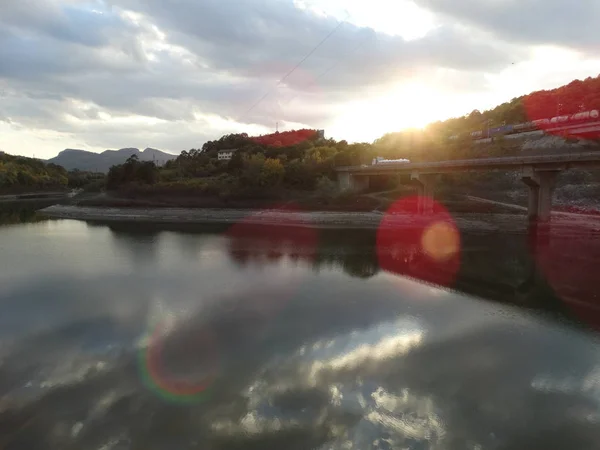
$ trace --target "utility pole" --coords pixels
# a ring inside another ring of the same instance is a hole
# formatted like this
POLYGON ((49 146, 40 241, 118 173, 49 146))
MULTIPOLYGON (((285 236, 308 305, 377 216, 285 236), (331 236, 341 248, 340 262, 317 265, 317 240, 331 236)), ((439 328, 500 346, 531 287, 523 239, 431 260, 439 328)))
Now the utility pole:
POLYGON ((276 133, 278 133, 278 120, 276 123, 276 133))

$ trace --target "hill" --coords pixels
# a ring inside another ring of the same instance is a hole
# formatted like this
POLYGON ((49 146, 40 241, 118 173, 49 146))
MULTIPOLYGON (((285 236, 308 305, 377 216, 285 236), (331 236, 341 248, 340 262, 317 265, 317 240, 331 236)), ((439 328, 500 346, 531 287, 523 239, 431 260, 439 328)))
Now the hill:
POLYGON ((66 149, 61 152, 55 157, 48 160, 47 162, 59 165, 68 170, 78 169, 82 171, 89 171, 107 173, 112 166, 122 164, 132 155, 136 155, 140 161, 155 161, 158 165, 162 165, 168 161, 176 158, 178 156, 147 147, 143 152, 136 148, 124 148, 119 150, 107 150, 101 153, 97 153, 75 149, 66 149))
POLYGON ((63 167, 50 163, 47 164, 39 160, 20 156, 15 156, 0 152, 0 193, 11 193, 30 192, 42 190, 61 190, 67 188, 68 180, 68 176, 67 172, 63 167))
MULTIPOLYGON (((433 123, 420 130, 410 130, 386 134, 374 143, 380 154, 387 157, 437 160, 480 156, 480 152, 472 144, 473 139, 484 137, 491 131, 497 130, 500 135, 537 130, 537 132, 557 136, 567 135, 564 131, 557 131, 559 127, 567 128, 572 127, 583 129, 580 125, 585 125, 592 122, 596 125, 585 133, 579 132, 570 137, 592 140, 600 140, 597 124, 600 107, 600 75, 594 78, 589 77, 584 80, 575 80, 566 85, 550 90, 537 91, 513 99, 487 111, 475 110, 463 116, 433 123)), ((497 150, 500 157, 505 151, 504 144, 499 144, 497 150)))

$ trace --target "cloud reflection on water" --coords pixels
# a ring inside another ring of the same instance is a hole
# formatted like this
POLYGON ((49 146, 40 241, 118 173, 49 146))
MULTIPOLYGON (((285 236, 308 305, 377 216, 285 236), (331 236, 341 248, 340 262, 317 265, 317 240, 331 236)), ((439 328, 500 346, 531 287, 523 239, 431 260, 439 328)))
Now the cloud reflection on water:
POLYGON ((373 255, 373 238, 356 239, 352 248, 339 236, 321 242, 313 263, 321 268, 261 260, 239 268, 228 259, 228 240, 204 235, 200 246, 194 234, 159 234, 157 240, 133 244, 119 254, 114 236, 103 227, 89 228, 89 248, 71 250, 67 233, 54 233, 52 238, 35 238, 40 251, 30 257, 51 261, 63 254, 86 252, 102 259, 94 268, 57 264, 51 272, 41 264, 30 266, 40 270, 29 275, 29 283, 15 282, 3 286, 0 297, 6 317, 2 328, 0 372, 0 435, 8 448, 142 448, 150 450, 172 448, 232 449, 247 448, 362 448, 457 449, 474 448, 598 448, 600 435, 593 413, 599 406, 594 384, 599 363, 596 343, 580 332, 532 318, 519 311, 490 304, 381 272, 365 278, 348 277, 347 261, 360 262, 364 252, 373 255), (152 320, 171 314, 179 320, 163 347, 175 350, 163 359, 169 370, 202 367, 197 346, 179 344, 193 342, 200 329, 211 330, 218 348, 219 368, 209 400, 184 407, 166 402, 142 384, 136 357, 137 344, 152 320), (157 251, 141 252, 156 259, 139 271, 135 270, 137 244, 157 247, 157 251), (203 249, 221 253, 221 258, 199 258, 203 249), (193 252, 182 252, 186 239, 198 244, 193 252))

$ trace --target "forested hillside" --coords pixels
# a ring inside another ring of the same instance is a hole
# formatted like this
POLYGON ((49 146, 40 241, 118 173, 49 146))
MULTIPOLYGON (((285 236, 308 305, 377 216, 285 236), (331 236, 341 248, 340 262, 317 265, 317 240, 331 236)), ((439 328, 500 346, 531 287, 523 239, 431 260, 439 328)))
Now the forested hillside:
MULTIPOLYGON (((432 160, 447 159, 470 156, 469 148, 471 147, 468 136, 472 132, 509 124, 516 124, 563 115, 570 115, 585 111, 600 110, 600 75, 594 78, 589 77, 584 80, 575 80, 564 86, 551 90, 537 91, 502 104, 490 110, 484 111, 475 110, 464 116, 430 124, 423 130, 412 130, 387 134, 375 141, 375 146, 379 148, 382 156, 432 160), (450 136, 460 136, 453 142, 449 142, 450 136)), ((500 142, 497 146, 500 153, 512 150, 504 143, 500 142)))
POLYGON ((64 168, 55 164, 47 164, 36 159, 10 155, 0 151, 0 192, 4 193, 23 192, 41 190, 57 189, 58 190, 66 188, 68 184, 68 173, 64 168))
POLYGON ((465 116, 431 124, 426 130, 435 133, 444 133, 449 136, 479 130, 488 126, 499 126, 505 124, 515 124, 567 114, 573 114, 600 108, 600 75, 594 78, 590 77, 584 80, 575 80, 568 84, 552 90, 541 90, 521 97, 515 98, 490 110, 481 112, 476 110, 465 116))
POLYGON ((206 142, 201 148, 182 152, 178 158, 159 168, 150 162, 143 162, 131 157, 125 164, 112 167, 107 178, 107 188, 123 197, 134 197, 146 201, 169 202, 168 198, 177 198, 179 204, 212 205, 220 206, 232 201, 257 201, 271 199, 296 199, 310 197, 329 199, 337 195, 335 165, 360 164, 371 160, 374 151, 371 144, 348 144, 347 142, 321 138, 319 133, 312 130, 298 130, 254 138, 241 134, 230 134, 213 141, 206 142), (218 150, 229 150, 235 149, 233 158, 228 161, 218 160, 218 150))

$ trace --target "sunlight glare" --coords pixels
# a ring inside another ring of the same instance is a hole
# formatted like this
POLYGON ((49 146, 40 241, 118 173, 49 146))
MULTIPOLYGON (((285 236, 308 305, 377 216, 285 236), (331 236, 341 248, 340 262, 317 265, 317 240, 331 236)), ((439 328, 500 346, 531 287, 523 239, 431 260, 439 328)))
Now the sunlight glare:
POLYGON ((389 132, 397 131, 410 128, 422 128, 432 121, 440 119, 450 115, 453 105, 443 93, 428 87, 422 83, 415 82, 396 87, 384 95, 353 103, 345 107, 331 127, 331 135, 336 136, 342 136, 349 141, 357 141, 368 142, 389 132))

